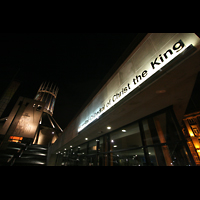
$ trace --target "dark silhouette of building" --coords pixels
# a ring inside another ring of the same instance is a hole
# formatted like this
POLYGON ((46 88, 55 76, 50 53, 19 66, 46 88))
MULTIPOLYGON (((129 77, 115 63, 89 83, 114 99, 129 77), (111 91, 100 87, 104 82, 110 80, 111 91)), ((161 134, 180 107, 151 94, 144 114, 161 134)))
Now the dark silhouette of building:
POLYGON ((1 124, 4 123, 0 131, 0 165, 16 165, 17 163, 20 165, 26 164, 35 165, 46 165, 46 153, 48 145, 54 143, 63 131, 53 117, 53 113, 56 99, 59 90, 57 86, 49 83, 44 82, 40 87, 34 100, 24 97, 20 97, 13 108, 8 117, 0 119, 1 124))
POLYGON ((14 80, 12 81, 11 82, 9 86, 6 90, 2 96, 0 100, 0 117, 1 117, 6 108, 10 101, 13 96, 17 90, 20 85, 20 83, 18 81, 14 80))

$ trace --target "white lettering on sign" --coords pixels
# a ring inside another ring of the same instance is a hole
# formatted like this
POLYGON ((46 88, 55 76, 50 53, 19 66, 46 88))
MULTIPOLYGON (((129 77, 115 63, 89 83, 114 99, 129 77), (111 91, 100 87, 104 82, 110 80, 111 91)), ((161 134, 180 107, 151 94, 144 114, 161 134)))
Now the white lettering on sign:
POLYGON ((144 70, 143 71, 142 73, 137 75, 133 77, 132 78, 133 81, 129 83, 124 87, 120 89, 118 93, 113 94, 112 98, 111 98, 101 107, 82 124, 79 126, 78 131, 79 132, 81 131, 94 121, 99 118, 99 117, 113 106, 116 104, 131 92, 137 88, 139 86, 145 81, 162 68, 186 49, 186 47, 183 41, 181 40, 180 40, 174 44, 171 49, 169 49, 163 54, 161 54, 152 61, 149 68, 144 70))

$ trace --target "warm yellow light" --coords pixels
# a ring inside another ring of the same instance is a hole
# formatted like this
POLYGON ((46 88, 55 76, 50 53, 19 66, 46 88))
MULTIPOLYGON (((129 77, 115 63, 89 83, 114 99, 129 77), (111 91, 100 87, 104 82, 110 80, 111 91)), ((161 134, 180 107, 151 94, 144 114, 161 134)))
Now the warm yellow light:
POLYGON ((198 156, 200 157, 200 149, 197 149, 198 156))
POLYGON ((97 150, 97 146, 93 146, 92 149, 92 150, 96 151, 97 150))
POLYGON ((23 139, 23 137, 11 136, 10 137, 8 141, 10 142, 21 143, 21 142, 23 139))
POLYGON ((189 131, 190 137, 194 137, 194 135, 192 131, 189 131))

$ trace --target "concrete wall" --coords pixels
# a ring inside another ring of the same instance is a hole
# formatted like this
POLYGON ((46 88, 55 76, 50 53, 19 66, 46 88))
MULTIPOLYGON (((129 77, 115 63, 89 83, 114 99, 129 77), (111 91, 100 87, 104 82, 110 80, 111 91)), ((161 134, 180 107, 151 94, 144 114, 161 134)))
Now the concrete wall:
POLYGON ((55 152, 58 149, 73 139, 74 140, 78 136, 81 125, 85 124, 85 128, 80 132, 80 135, 86 133, 85 129, 90 125, 88 124, 94 124, 98 120, 94 119, 104 113, 108 113, 111 108, 116 105, 117 102, 124 100, 126 96, 137 88, 144 82, 161 69, 182 52, 189 46, 192 44, 194 46, 199 50, 200 41, 198 37, 194 34, 186 33, 166 33, 157 33, 155 34, 148 34, 138 46, 127 58, 124 62, 91 101, 79 115, 75 120, 71 122, 69 126, 65 129, 61 137, 57 140, 55 144, 50 147, 50 154, 55 152), (180 46, 180 39, 184 44, 184 46, 180 46), (122 96, 123 91, 127 91, 123 94, 122 96), (121 92, 121 96, 119 97, 120 92, 121 92))

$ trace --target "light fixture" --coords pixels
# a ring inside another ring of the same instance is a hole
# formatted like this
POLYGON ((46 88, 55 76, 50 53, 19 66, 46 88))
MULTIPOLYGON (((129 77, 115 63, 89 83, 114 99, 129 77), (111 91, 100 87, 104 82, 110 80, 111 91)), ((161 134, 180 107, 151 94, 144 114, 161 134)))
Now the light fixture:
POLYGON ((73 146, 70 146, 71 149, 73 146))
POLYGON ((53 135, 55 132, 52 132, 53 135))
POLYGON ((123 133, 124 131, 124 133, 128 131, 124 130, 122 130, 123 133))
POLYGON ((88 139, 89 138, 85 138, 86 142, 88 139))
POLYGON ((111 140, 111 143, 114 143, 114 140, 111 140))
POLYGON ((112 127, 107 127, 108 130, 112 129, 110 128, 112 127))
POLYGON ((117 145, 112 146, 115 148, 117 148, 117 145))

